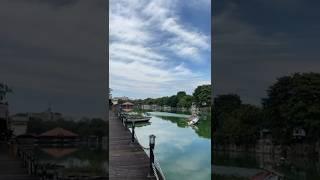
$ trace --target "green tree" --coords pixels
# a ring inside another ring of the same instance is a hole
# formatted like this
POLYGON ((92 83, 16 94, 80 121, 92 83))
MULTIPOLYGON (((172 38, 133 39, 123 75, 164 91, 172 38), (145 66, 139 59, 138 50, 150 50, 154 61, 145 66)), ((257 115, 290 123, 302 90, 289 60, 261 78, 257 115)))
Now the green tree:
POLYGON ((295 128, 303 128, 306 132, 308 138, 315 141, 320 137, 320 132, 318 131, 320 127, 320 73, 296 73, 290 76, 285 76, 278 79, 277 82, 268 89, 268 97, 263 100, 263 105, 267 115, 269 127, 272 129, 273 135, 278 140, 276 143, 284 144, 289 143, 292 139, 292 130, 295 128))
POLYGON ((177 107, 178 100, 176 95, 172 95, 174 96, 170 96, 168 100, 168 106, 175 107, 177 107))
POLYGON ((185 95, 187 96, 183 96, 182 99, 181 97, 177 104, 178 107, 181 107, 190 108, 192 104, 192 98, 193 100, 192 96, 188 95, 185 95))
POLYGON ((178 101, 187 95, 185 91, 180 91, 177 93, 177 97, 178 101))

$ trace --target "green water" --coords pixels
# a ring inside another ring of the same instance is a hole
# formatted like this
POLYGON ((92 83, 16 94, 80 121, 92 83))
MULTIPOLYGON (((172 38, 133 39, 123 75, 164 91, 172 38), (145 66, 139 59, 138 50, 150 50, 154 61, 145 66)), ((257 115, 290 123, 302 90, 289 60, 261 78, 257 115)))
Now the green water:
POLYGON ((152 134, 156 135, 155 155, 157 158, 165 175, 167 180, 211 180, 211 126, 211 121, 209 116, 203 116, 196 127, 192 127, 188 126, 186 121, 189 116, 175 113, 155 112, 149 112, 148 115, 152 117, 149 124, 137 126, 135 131, 139 141, 143 146, 148 147, 149 139, 149 135, 152 134))

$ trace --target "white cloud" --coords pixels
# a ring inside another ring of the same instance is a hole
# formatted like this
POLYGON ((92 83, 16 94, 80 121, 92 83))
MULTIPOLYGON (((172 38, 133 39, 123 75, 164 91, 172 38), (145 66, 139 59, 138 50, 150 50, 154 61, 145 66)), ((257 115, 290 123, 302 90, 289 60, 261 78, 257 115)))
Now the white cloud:
POLYGON ((129 1, 119 0, 110 0, 110 22, 109 26, 110 34, 109 54, 110 62, 110 85, 115 91, 127 93, 127 95, 133 94, 137 97, 154 96, 164 95, 163 93, 172 94, 179 90, 184 90, 191 91, 192 85, 201 79, 201 74, 194 72, 183 63, 181 59, 192 62, 199 62, 194 59, 198 59, 200 54, 210 49, 209 41, 209 37, 193 29, 182 24, 175 12, 177 6, 180 1, 174 0, 155 0, 151 1, 145 0, 133 0, 129 1), (173 58, 172 54, 181 58, 182 59, 173 58))

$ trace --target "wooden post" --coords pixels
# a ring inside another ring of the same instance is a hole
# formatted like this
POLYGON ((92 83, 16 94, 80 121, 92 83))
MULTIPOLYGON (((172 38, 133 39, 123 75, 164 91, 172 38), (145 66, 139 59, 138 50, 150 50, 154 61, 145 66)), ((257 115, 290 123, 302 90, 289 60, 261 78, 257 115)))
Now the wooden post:
POLYGON ((154 153, 155 141, 155 137, 154 135, 150 135, 149 137, 149 141, 150 155, 150 176, 154 176, 153 168, 152 166, 154 163, 154 153))

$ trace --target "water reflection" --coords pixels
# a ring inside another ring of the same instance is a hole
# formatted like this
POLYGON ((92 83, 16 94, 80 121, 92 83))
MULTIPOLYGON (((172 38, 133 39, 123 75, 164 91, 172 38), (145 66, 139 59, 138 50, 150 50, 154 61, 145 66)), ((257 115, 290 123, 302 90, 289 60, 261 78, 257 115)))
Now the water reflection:
POLYGON ((148 137, 151 133, 156 135, 156 142, 155 153, 168 180, 182 179, 189 180, 207 180, 211 179, 211 139, 209 135, 210 133, 204 123, 200 127, 201 122, 196 130, 188 125, 186 121, 189 115, 184 115, 172 113, 156 112, 152 112, 147 114, 151 116, 150 125, 136 128, 136 133, 141 144, 146 147, 148 146, 148 137), (205 134, 203 136, 199 134, 205 134))
POLYGON ((108 155, 107 151, 99 148, 95 149, 87 147, 42 147, 38 146, 40 147, 35 148, 34 153, 36 157, 40 163, 49 163, 64 167, 62 174, 66 175, 76 175, 99 176, 107 176, 107 165, 108 155))
MULTIPOLYGON (((280 164, 279 162, 280 156, 273 156, 269 154, 248 153, 232 152, 214 152, 213 157, 213 161, 214 167, 224 167, 229 168, 229 172, 232 171, 236 171, 237 168, 242 168, 247 170, 264 169, 273 169, 282 174, 289 180, 311 180, 320 179, 320 167, 319 160, 309 157, 298 157, 296 156, 288 158, 288 162, 285 164, 280 164)), ((215 179, 227 180, 231 178, 231 175, 226 173, 224 175, 218 172, 213 169, 213 172, 215 179)), ((249 179, 249 177, 241 177, 240 174, 237 178, 233 176, 234 179, 249 179)))

